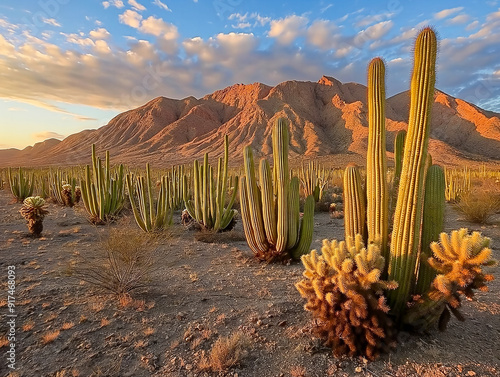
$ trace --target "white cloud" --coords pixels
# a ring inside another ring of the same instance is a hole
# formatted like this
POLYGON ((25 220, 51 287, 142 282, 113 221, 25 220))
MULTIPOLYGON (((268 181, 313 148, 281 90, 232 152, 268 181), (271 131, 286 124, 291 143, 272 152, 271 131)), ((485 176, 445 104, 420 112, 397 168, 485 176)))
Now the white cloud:
POLYGON ((248 12, 244 14, 236 13, 231 14, 228 18, 230 20, 234 20, 239 21, 235 24, 231 25, 234 29, 240 29, 253 27, 264 26, 272 21, 270 17, 264 17, 259 14, 254 12, 250 14, 248 12))
POLYGON ((295 41, 299 37, 305 34, 308 21, 306 17, 294 15, 277 20, 273 20, 270 24, 269 37, 275 38, 280 44, 288 45, 295 41))
POLYGON ((61 27, 61 24, 57 22, 54 18, 43 18, 42 21, 46 24, 56 27, 61 27))
MULTIPOLYGON (((166 11, 172 12, 170 8, 165 4, 159 0, 154 0, 153 4, 156 5, 161 8, 165 10, 166 11)), ((195 2, 197 2, 196 0, 195 2)))
POLYGON ((146 7, 139 3, 135 0, 128 0, 128 4, 132 6, 133 8, 134 9, 138 11, 142 11, 146 10, 146 7))
POLYGON ((126 10, 123 14, 119 15, 119 21, 124 24, 131 27, 136 29, 140 27, 141 19, 142 21, 142 16, 138 13, 134 11, 130 10, 126 10))
POLYGON ((393 22, 389 20, 390 21, 383 21, 368 27, 364 30, 360 31, 354 38, 354 42, 356 46, 363 46, 365 42, 381 40, 380 39, 384 36, 391 30, 393 26, 393 22))
POLYGON ((450 16, 463 10, 465 8, 463 7, 457 7, 455 8, 445 9, 441 11, 434 14, 434 18, 437 19, 441 19, 446 18, 450 16))
POLYGON ((111 34, 104 28, 100 28, 90 31, 89 36, 94 40, 104 39, 108 39, 109 38, 111 34))
POLYGON ((315 20, 307 30, 307 41, 314 46, 319 48, 322 50, 329 50, 334 49, 339 47, 341 37, 338 26, 334 22, 326 20, 315 20))
POLYGON ((108 8, 111 6, 115 7, 119 9, 124 7, 125 6, 122 0, 111 0, 109 1, 103 1, 102 4, 106 10, 108 8))
POLYGON ((470 17, 469 16, 464 14, 460 14, 446 21, 448 22, 445 23, 454 25, 467 23, 470 19, 470 17))
POLYGON ((479 26, 479 22, 480 21, 476 20, 472 22, 468 25, 467 24, 466 30, 469 31, 475 29, 479 26))
POLYGON ((179 35, 176 26, 170 23, 165 22, 160 17, 159 19, 151 16, 146 19, 142 21, 139 30, 147 34, 151 34, 157 36, 162 36, 168 40, 173 40, 177 39, 179 35))

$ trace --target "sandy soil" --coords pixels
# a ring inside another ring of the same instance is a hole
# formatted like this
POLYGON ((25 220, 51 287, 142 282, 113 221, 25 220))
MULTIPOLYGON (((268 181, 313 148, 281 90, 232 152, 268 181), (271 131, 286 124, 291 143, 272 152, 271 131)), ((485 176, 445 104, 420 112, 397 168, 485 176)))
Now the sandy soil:
MULTIPOLYGON (((82 207, 66 208, 50 204, 43 239, 28 238, 26 225, 19 213, 20 204, 12 203, 10 192, 3 190, 0 194, 0 311, 3 317, 0 326, 0 376, 9 375, 5 353, 8 347, 4 334, 8 332, 7 271, 9 265, 16 266, 16 371, 10 376, 135 376, 314 376, 500 376, 500 276, 498 267, 491 269, 496 278, 490 285, 490 292, 478 293, 474 302, 464 302, 463 312, 467 322, 452 320, 446 332, 423 336, 400 334, 397 350, 372 363, 357 359, 337 359, 310 335, 310 314, 303 310, 303 301, 294 287, 303 270, 300 264, 284 265, 266 265, 255 261, 243 237, 241 223, 230 233, 221 237, 215 244, 195 241, 196 232, 177 225, 161 239, 157 252, 156 270, 151 277, 152 286, 134 294, 135 301, 125 308, 116 299, 81 282, 73 273, 83 255, 92 255, 101 251, 99 240, 109 231, 108 227, 95 227, 86 221, 82 207), (239 331, 248 336, 241 362, 226 372, 199 371, 200 360, 219 337, 225 337, 239 331), (43 337, 59 329, 59 336, 44 345, 43 337)), ((488 226, 473 225, 462 220, 450 206, 445 230, 463 227, 480 231, 493 239, 494 257, 500 259, 500 217, 488 226)), ((343 220, 332 220, 326 212, 315 216, 314 247, 320 247, 322 238, 343 238, 343 220)), ((126 219, 110 227, 136 226, 126 219)))

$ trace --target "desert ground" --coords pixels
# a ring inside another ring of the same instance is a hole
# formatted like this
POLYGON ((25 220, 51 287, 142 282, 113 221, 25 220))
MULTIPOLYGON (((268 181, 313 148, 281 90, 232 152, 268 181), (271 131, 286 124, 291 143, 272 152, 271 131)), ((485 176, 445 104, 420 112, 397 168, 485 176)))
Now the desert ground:
MULTIPOLYGON (((96 226, 88 223, 82 203, 72 208, 49 204, 42 238, 34 239, 29 236, 25 222, 19 213, 20 204, 14 202, 8 189, 0 191, 0 311, 2 315, 0 334, 6 334, 9 329, 6 316, 8 312, 7 291, 8 266, 16 266, 15 302, 16 370, 8 369, 6 336, 0 336, 0 375, 33 377, 104 376, 124 377, 167 376, 301 377, 328 376, 500 376, 500 267, 490 268, 496 279, 490 283, 490 292, 478 292, 474 301, 463 303, 464 323, 452 318, 446 332, 427 334, 400 333, 396 350, 372 362, 362 359, 336 358, 311 335, 311 315, 303 309, 304 302, 293 285, 300 280, 303 269, 300 263, 282 264, 267 264, 256 261, 244 238, 241 221, 232 231, 215 236, 180 226, 180 214, 176 212, 172 228, 154 237, 154 268, 149 277, 149 285, 133 292, 128 300, 118 298, 81 280, 79 271, 104 253, 102 243, 112 231, 126 239, 138 229, 129 212, 110 225, 96 226), (209 354, 217 340, 231 337, 236 345, 235 365, 221 371, 209 354)), ((446 231, 463 227, 480 231, 493 240, 493 257, 500 260, 500 215, 496 215, 488 226, 477 225, 464 221, 452 206, 447 206, 446 231)), ((323 238, 343 238, 343 220, 330 218, 329 213, 316 213, 312 248, 319 248, 323 238)))

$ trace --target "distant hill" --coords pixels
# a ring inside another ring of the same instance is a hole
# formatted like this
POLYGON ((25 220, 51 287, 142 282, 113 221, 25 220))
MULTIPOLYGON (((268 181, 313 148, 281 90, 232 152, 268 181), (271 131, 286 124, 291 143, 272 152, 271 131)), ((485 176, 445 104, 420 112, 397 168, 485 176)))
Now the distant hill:
MULTIPOLYGON (((233 161, 241 161, 244 146, 251 144, 258 157, 271 154, 271 127, 277 117, 289 118, 291 141, 290 152, 292 158, 307 158, 332 159, 340 164, 352 161, 362 164, 366 155, 368 131, 367 124, 366 86, 354 83, 343 83, 331 77, 324 76, 317 82, 286 81, 273 87, 258 83, 248 85, 236 84, 198 99, 191 97, 180 100, 158 97, 140 107, 117 115, 106 125, 96 130, 87 130, 72 135, 61 141, 50 139, 21 150, 12 149, 0 150, 0 166, 28 166, 84 164, 90 162, 90 144, 96 143, 98 151, 110 150, 113 161, 135 165, 150 162, 156 166, 170 166, 174 164, 189 162, 208 151, 213 158, 221 155, 223 147, 223 135, 228 134, 230 142, 230 155, 233 161)), ((430 152, 435 162, 450 165, 491 163, 500 165, 500 114, 483 110, 471 104, 436 90, 431 121, 430 152)), ((392 157, 394 134, 407 127, 409 92, 403 92, 387 99, 386 118, 388 156, 392 157)))

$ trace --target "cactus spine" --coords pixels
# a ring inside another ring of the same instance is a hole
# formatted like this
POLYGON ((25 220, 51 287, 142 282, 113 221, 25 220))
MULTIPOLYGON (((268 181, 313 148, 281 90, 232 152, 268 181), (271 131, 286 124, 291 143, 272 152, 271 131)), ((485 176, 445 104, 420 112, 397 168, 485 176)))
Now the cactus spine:
POLYGON ((265 159, 261 160, 259 166, 260 190, 257 184, 254 165, 253 156, 250 146, 244 147, 244 161, 245 175, 242 179, 240 190, 240 200, 243 225, 248 244, 258 259, 270 261, 274 259, 292 257, 298 259, 303 254, 308 252, 312 240, 313 230, 314 196, 310 195, 306 200, 303 219, 301 225, 299 218, 299 181, 297 177, 290 178, 290 172, 288 168, 288 152, 289 140, 288 125, 285 119, 278 119, 273 128, 273 146, 274 174, 272 174, 269 164, 265 159), (274 186, 272 179, 274 175, 274 186))
POLYGON ((363 240, 365 240, 365 226, 366 210, 365 193, 361 184, 361 177, 358 166, 351 164, 346 167, 344 175, 344 217, 345 239, 355 239, 357 234, 361 235, 363 240))
POLYGON ((398 318, 404 310, 408 301, 411 287, 413 282, 420 244, 420 238, 425 171, 429 132, 429 121, 434 91, 437 44, 435 33, 431 28, 426 28, 418 35, 415 47, 415 58, 411 84, 411 98, 408 130, 404 154, 401 177, 394 219, 394 225, 390 252, 389 279, 397 281, 399 286, 397 290, 389 292, 390 306, 398 318))
POLYGON ((184 174, 183 183, 183 195, 186 208, 190 216, 198 222, 203 228, 216 231, 221 231, 227 228, 232 221, 237 211, 232 209, 238 188, 238 177, 236 177, 230 200, 227 207, 224 206, 226 197, 228 174, 228 151, 229 145, 228 136, 226 135, 224 141, 224 158, 219 158, 218 165, 217 178, 214 177, 213 168, 208 162, 208 152, 204 156, 203 165, 200 166, 199 162, 195 160, 193 166, 193 176, 194 196, 191 201, 188 194, 187 176, 184 174))
POLYGON ((369 128, 366 177, 368 244, 373 243, 379 244, 383 257, 387 259, 388 227, 388 193, 386 181, 387 169, 386 155, 385 118, 385 66, 381 58, 375 58, 370 63, 368 69, 368 112, 369 128))

